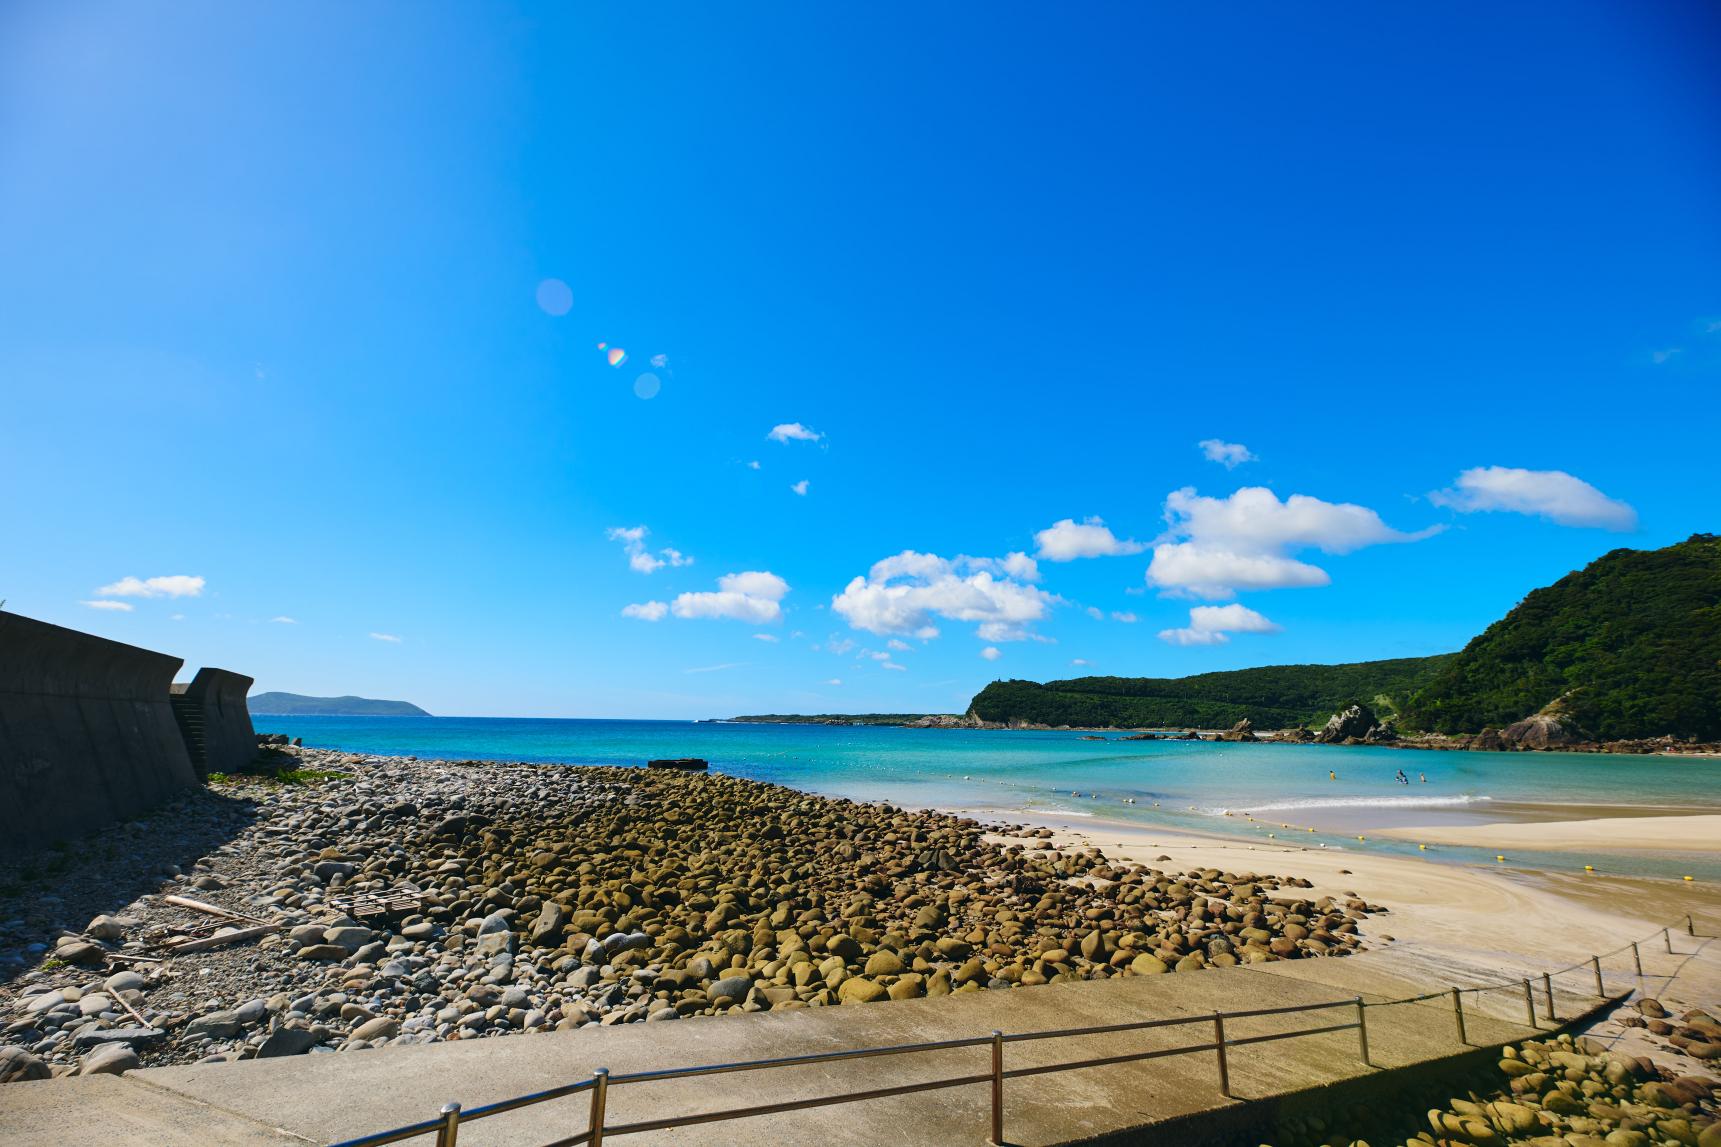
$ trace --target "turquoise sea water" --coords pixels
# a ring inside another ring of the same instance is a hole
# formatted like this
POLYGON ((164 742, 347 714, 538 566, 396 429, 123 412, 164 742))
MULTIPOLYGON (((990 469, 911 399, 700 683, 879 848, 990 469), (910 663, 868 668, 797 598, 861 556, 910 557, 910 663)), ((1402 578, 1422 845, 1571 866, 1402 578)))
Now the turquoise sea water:
MULTIPOLYGON (((1051 818, 1086 817, 1246 835, 1274 833, 1280 841, 1416 855, 1432 860, 1494 863, 1493 853, 1450 846, 1420 854, 1414 842, 1354 838, 1376 828, 1595 815, 1605 809, 1721 812, 1721 761, 1657 757, 1404 751, 1379 748, 1082 739, 1082 733, 953 730, 606 720, 410 717, 256 717, 257 730, 301 737, 311 746, 385 755, 636 766, 653 757, 703 756, 718 770, 815 792, 922 807, 1051 818), (1411 784, 1394 780, 1402 768, 1411 784)), ((1708 852, 1578 855, 1515 852, 1507 862, 1520 867, 1572 870, 1590 862, 1601 872, 1721 879, 1721 846, 1708 852)))

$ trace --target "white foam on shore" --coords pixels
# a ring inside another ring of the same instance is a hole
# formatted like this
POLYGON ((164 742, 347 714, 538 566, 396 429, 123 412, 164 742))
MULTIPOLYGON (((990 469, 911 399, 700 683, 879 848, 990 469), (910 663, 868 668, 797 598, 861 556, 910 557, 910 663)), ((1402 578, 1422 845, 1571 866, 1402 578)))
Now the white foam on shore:
POLYGON ((1382 808, 1403 809, 1457 807, 1492 801, 1492 797, 1484 795, 1461 795, 1457 796, 1344 797, 1340 798, 1307 798, 1235 808, 1211 810, 1221 814, 1228 812, 1255 813, 1338 808, 1382 808))

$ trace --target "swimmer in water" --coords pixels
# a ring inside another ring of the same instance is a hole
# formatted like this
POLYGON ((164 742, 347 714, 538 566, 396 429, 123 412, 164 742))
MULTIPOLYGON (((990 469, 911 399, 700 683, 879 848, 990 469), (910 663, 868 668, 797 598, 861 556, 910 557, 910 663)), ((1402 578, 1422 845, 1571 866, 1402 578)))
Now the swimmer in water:
POLYGON ((1419 772, 1419 778, 1420 782, 1424 784, 1428 783, 1425 773, 1419 772))
POLYGON ((1329 779, 1336 781, 1336 771, 1332 770, 1329 770, 1329 779))

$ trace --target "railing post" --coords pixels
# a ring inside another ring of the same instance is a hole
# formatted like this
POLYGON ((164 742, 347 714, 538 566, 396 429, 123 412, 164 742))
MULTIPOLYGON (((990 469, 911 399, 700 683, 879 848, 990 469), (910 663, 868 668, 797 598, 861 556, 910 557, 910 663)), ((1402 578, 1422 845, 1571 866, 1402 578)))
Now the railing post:
POLYGON ((1599 957, 1592 955, 1592 968, 1594 976, 1597 996, 1606 999, 1606 992, 1599 961, 1599 957))
POLYGON ((1673 950, 1671 942, 1669 929, 1663 928, 1664 945, 1668 954, 1672 954, 1673 950))
POLYGON ((1232 1098, 1229 1076, 1224 1027, 1223 1013, 1214 1011, 1215 1042, 1220 1094, 1226 1098, 1232 1098))
POLYGON ((1358 1029, 1359 1049, 1361 1061, 1364 1066, 1372 1067, 1366 1022, 1366 1011, 1362 996, 1357 996, 1354 1001, 1355 1005, 1358 1029))
POLYGON ((1693 917, 1688 913, 1686 917, 1687 931, 1687 936, 1695 936, 1693 917))
POLYGON ((1533 1028, 1538 1027, 1535 1013, 1531 983, 1527 978, 1522 981, 1524 1001, 1526 1008, 1528 1024, 1533 1028))
POLYGON ((599 1068, 593 1072, 594 1084, 591 1103, 588 1142, 592 1147, 600 1147, 603 1141, 609 1069, 599 1068))
POLYGON ((437 1130, 436 1147, 456 1147, 462 1106, 457 1102, 452 1102, 445 1105, 440 1111, 441 1125, 437 1130))
POLYGON ((1458 1042, 1463 1045, 1468 1045, 1467 1035, 1463 1013, 1460 990, 1456 987, 1452 987, 1451 994, 1458 1042))
POLYGON ((1555 1012, 1555 1003, 1550 974, 1545 971, 1542 975, 1542 979, 1546 1002, 1547 1017, 1550 1025, 1557 1025, 1557 1018, 1555 1012))
POLYGON ((1003 1069, 1004 1039, 1002 1031, 994 1030, 992 1034, 991 1135, 990 1143, 997 1147, 1004 1145, 1003 1118, 1003 1086, 1004 1080, 1003 1069))
POLYGON ((1643 972, 1638 942, 1631 942, 1631 947, 1636 975, 1640 980, 1643 976, 1643 972))

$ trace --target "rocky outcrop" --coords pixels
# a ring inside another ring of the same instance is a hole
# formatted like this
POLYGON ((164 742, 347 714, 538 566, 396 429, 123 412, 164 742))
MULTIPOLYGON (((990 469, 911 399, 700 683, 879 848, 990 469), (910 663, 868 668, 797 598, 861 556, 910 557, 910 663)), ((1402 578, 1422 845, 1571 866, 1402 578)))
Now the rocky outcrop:
POLYGON ((1252 721, 1246 717, 1239 721, 1227 731, 1220 734, 1218 740, 1228 742, 1254 742, 1259 739, 1253 732, 1252 721))
POLYGON ((1353 740, 1362 741, 1378 724, 1376 714, 1366 705, 1355 703, 1331 716, 1316 740, 1322 743, 1345 743, 1353 740))
POLYGON ((1588 738, 1564 724, 1557 716, 1544 712, 1514 723, 1499 732, 1499 736, 1507 748, 1523 750, 1539 750, 1558 749, 1587 742, 1588 738))

